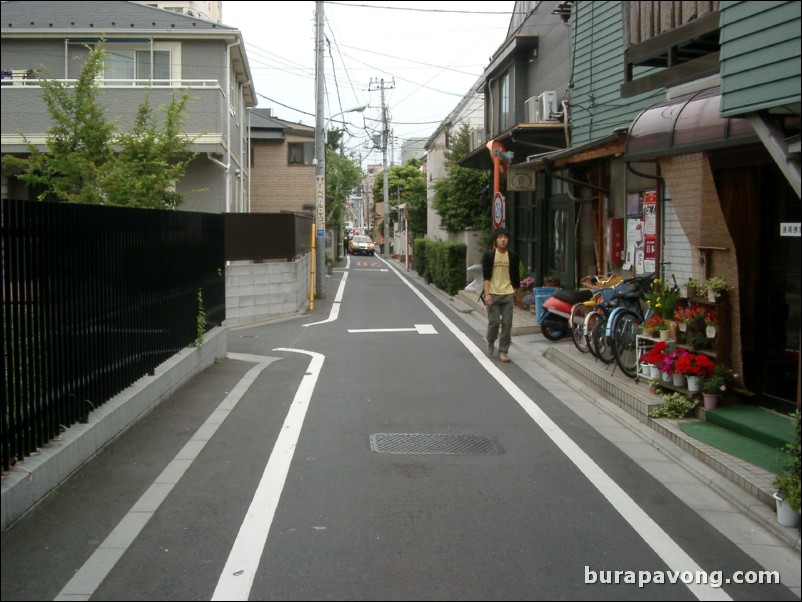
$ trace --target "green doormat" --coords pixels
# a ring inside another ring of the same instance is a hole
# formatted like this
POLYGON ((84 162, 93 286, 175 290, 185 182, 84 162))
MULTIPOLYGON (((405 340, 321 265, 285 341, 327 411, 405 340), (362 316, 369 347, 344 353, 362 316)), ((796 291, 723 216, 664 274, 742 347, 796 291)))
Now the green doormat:
POLYGON ((785 452, 709 423, 703 422, 695 422, 680 424, 681 430, 690 436, 717 449, 761 467, 773 473, 778 474, 789 460, 789 455, 785 452))

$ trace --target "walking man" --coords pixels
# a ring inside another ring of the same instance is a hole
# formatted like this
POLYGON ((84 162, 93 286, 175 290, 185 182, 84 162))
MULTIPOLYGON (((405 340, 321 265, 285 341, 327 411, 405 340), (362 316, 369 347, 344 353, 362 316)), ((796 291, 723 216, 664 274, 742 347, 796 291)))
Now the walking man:
POLYGON ((502 227, 496 230, 493 237, 493 248, 485 253, 482 258, 483 286, 483 297, 488 313, 487 345, 486 354, 492 358, 495 351, 495 340, 499 338, 499 359, 503 362, 511 362, 508 353, 511 342, 511 336, 515 291, 520 287, 519 260, 516 254, 509 250, 510 233, 502 227))

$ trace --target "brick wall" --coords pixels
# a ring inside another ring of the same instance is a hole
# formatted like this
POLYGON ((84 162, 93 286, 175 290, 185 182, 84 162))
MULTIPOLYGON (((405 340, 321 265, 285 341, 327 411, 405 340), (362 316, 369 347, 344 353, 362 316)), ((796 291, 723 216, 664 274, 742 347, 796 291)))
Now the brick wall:
POLYGON ((738 270, 736 250, 725 221, 708 158, 705 153, 694 153, 666 158, 660 161, 660 169, 664 176, 667 190, 681 227, 687 237, 695 278, 702 280, 709 276, 723 276, 733 288, 728 297, 730 306, 731 344, 730 365, 736 373, 743 374, 742 346, 740 336, 740 315, 738 270), (699 264, 700 248, 708 248, 706 264, 699 264))
POLYGON ((253 165, 251 172, 251 212, 276 212, 284 210, 303 212, 313 212, 315 202, 315 167, 311 165, 288 165, 288 142, 311 142, 309 137, 288 135, 282 142, 264 142, 254 141, 252 149, 253 165))

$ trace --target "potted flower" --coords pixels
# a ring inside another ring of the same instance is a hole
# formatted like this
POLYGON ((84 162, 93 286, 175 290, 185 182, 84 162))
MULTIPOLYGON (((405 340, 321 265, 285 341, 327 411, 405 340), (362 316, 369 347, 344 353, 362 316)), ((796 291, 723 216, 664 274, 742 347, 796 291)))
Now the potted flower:
POLYGON ((728 385, 735 380, 736 376, 726 365, 718 363, 714 366, 713 373, 709 376, 703 377, 700 385, 704 400, 704 405, 705 409, 714 409, 717 407, 720 397, 726 390, 728 385))
POLYGON ((677 372, 686 376, 688 383, 688 390, 692 392, 699 392, 701 387, 700 380, 702 377, 711 376, 714 370, 714 363, 709 357, 703 354, 692 353, 688 353, 677 360, 675 366, 677 372))
POLYGON ((534 301, 527 301, 527 299, 533 291, 535 280, 530 275, 520 280, 520 287, 516 290, 515 295, 516 305, 524 309, 528 309, 529 305, 534 304, 534 301))
POLYGON ((794 442, 787 445, 786 449, 790 455, 789 461, 774 482, 777 492, 774 496, 777 506, 777 513, 778 521, 781 525, 789 527, 797 527, 800 523, 800 473, 802 469, 800 459, 800 413, 797 409, 792 416, 796 426, 796 434, 794 442))
POLYGON ((650 375, 653 380, 659 378, 660 372, 660 365, 667 353, 667 343, 660 341, 655 344, 651 349, 642 356, 641 361, 650 365, 650 375))
POLYGON ((655 314, 669 320, 673 318, 674 313, 677 301, 680 295, 679 288, 676 284, 676 280, 672 274, 673 286, 666 281, 658 278, 652 281, 650 288, 644 293, 648 304, 655 314))
POLYGON ((729 285, 723 277, 719 276, 714 276, 709 278, 704 282, 703 286, 710 302, 716 302, 717 297, 720 297, 730 289, 729 285))
POLYGON ((695 279, 691 277, 686 282, 686 283, 680 286, 680 296, 686 298, 691 298, 696 296, 699 286, 699 282, 695 279))
POLYGON ((686 380, 685 375, 677 372, 676 365, 677 361, 683 356, 689 353, 689 352, 683 349, 679 349, 666 355, 661 364, 661 369, 664 380, 668 380, 664 376, 669 375, 672 379, 673 385, 683 387, 686 385, 686 380))
POLYGON ((718 324, 717 319, 717 315, 715 310, 710 310, 704 313, 704 319, 706 327, 706 334, 709 339, 715 338, 718 324))
POLYGON ((644 326, 645 330, 649 336, 653 337, 658 336, 660 331, 667 331, 668 326, 663 318, 660 316, 655 315, 650 317, 644 322, 644 326))

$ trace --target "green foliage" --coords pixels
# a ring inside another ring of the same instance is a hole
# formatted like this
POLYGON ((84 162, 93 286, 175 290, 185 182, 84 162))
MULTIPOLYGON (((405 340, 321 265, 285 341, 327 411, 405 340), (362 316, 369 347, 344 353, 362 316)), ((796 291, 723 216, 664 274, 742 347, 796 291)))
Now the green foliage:
POLYGON ((426 278, 440 289, 453 296, 464 286, 467 251, 466 244, 429 241, 426 247, 426 273, 431 276, 426 278))
POLYGON ((114 135, 115 125, 105 115, 105 108, 100 104, 98 78, 102 72, 106 55, 105 46, 102 42, 95 48, 91 48, 75 85, 71 88, 54 79, 40 79, 43 97, 52 121, 47 137, 47 152, 41 152, 28 141, 28 157, 3 157, 3 166, 18 172, 17 177, 35 190, 40 190, 38 200, 53 199, 76 203, 122 205, 151 208, 175 208, 183 202, 183 195, 174 191, 175 183, 182 177, 194 154, 191 150, 192 140, 185 137, 181 131, 189 95, 187 91, 166 106, 164 122, 161 128, 157 125, 148 99, 139 107, 131 132, 114 135))
POLYGON ((420 238, 413 241, 413 248, 414 266, 419 275, 428 279, 429 274, 427 267, 427 252, 428 246, 432 243, 428 239, 420 238))
POLYGON ((676 419, 683 418, 689 414, 695 407, 696 403, 690 400, 684 395, 677 392, 661 395, 661 397, 664 401, 658 406, 652 409, 649 413, 649 418, 672 418, 676 419))
POLYGON ((202 290, 198 289, 197 299, 198 305, 198 311, 196 319, 196 339, 194 342, 194 347, 201 347, 204 341, 204 335, 206 331, 207 324, 203 300, 202 290))
POLYGON ((488 229, 490 224, 490 210, 480 202, 482 191, 489 183, 489 171, 460 167, 453 160, 469 153, 470 127, 464 122, 460 129, 455 133, 450 150, 447 154, 446 160, 447 177, 434 184, 435 194, 433 200, 433 208, 441 218, 442 227, 451 232, 467 229, 488 229))
POLYGON ((332 147, 331 133, 326 148, 326 197, 330 200, 327 206, 326 224, 330 227, 338 230, 343 227, 345 204, 348 198, 359 185, 362 175, 358 159, 353 154, 346 156, 336 151, 336 144, 332 147))
MULTIPOLYGON (((389 203, 395 206, 408 203, 410 208, 409 227, 413 235, 425 235, 427 231, 427 195, 425 174, 421 170, 421 161, 412 157, 404 166, 394 166, 389 168, 388 175, 389 203)), ((379 177, 374 184, 372 191, 375 199, 384 199, 383 177, 379 177)), ((398 220, 397 212, 391 212, 391 223, 398 220)))
POLYGON ((802 453, 800 441, 800 413, 798 409, 792 416, 796 425, 796 434, 794 442, 786 445, 785 449, 790 455, 790 460, 778 477, 775 479, 774 484, 778 491, 779 496, 793 508, 798 513, 802 503, 801 485, 802 471, 802 453))

